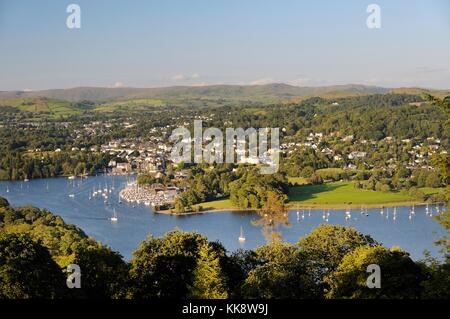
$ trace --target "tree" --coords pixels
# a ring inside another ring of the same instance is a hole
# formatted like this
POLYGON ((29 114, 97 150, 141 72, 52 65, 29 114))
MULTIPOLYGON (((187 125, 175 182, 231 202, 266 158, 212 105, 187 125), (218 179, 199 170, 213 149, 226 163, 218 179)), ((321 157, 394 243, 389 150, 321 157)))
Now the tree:
POLYGON ((426 177, 425 186, 428 187, 436 188, 440 186, 441 186, 441 179, 437 173, 435 172, 429 172, 428 176, 426 177))
POLYGON ((226 274, 227 284, 229 291, 229 297, 234 299, 235 298, 244 298, 244 295, 242 289, 244 283, 250 271, 254 269, 259 265, 259 261, 257 256, 254 250, 247 250, 239 249, 228 256, 224 256, 222 264, 222 268, 225 274, 226 274))
POLYGON ((391 299, 404 298, 419 298, 422 290, 421 283, 423 276, 421 268, 415 263, 411 259, 407 253, 397 248, 388 249, 381 246, 360 246, 345 256, 339 266, 324 279, 328 287, 326 294, 326 298, 360 298, 364 299, 379 298, 387 298, 391 299), (373 264, 380 266, 381 288, 369 288, 367 284, 367 279, 369 275, 367 271, 367 267, 373 264))
POLYGON ((79 265, 81 270, 82 278, 82 286, 80 292, 76 291, 77 294, 86 298, 103 299, 119 298, 125 296, 125 290, 128 277, 128 267, 119 253, 113 251, 109 248, 99 244, 98 246, 79 247, 75 253, 75 257, 72 263, 79 265))
POLYGON ((427 252, 426 258, 418 263, 423 269, 425 275, 424 279, 421 284, 423 288, 422 297, 424 299, 450 299, 450 260, 449 255, 445 256, 445 261, 443 262, 438 261, 437 259, 432 257, 427 252))
POLYGON ((262 298, 266 299, 283 298, 312 298, 315 293, 315 286, 313 278, 309 272, 307 257, 301 253, 299 249, 293 245, 280 242, 276 242, 261 247, 256 250, 256 259, 258 264, 254 269, 250 270, 246 279, 243 285, 243 293, 245 298, 262 298))
MULTIPOLYGON (((446 263, 450 263, 450 238, 448 235, 444 235, 444 236, 440 238, 436 241, 436 245, 443 247, 441 252, 444 254, 445 261, 446 263)), ((442 212, 438 215, 433 218, 440 223, 443 228, 448 232, 446 233, 450 233, 450 210, 447 209, 447 211, 442 212)))
MULTIPOLYGON (((440 170, 442 179, 444 183, 448 184, 450 179, 450 154, 440 154, 434 158, 433 162, 434 166, 440 170)), ((425 94, 424 96, 426 100, 430 102, 431 104, 440 108, 444 111, 447 116, 447 121, 445 124, 448 129, 450 126, 450 95, 445 97, 442 99, 433 96, 429 94, 425 94)))
POLYGON ((26 235, 8 234, 2 233, 0 236, 0 299, 15 299, 44 298, 48 299, 59 298, 63 296, 66 279, 56 263, 52 259, 47 249, 26 235))
POLYGON ((6 198, 0 197, 0 208, 5 207, 9 207, 9 203, 6 198))
POLYGON ((217 252, 208 244, 204 244, 200 247, 199 254, 199 258, 193 276, 193 283, 190 289, 190 297, 197 299, 226 299, 228 296, 226 285, 226 280, 221 268, 220 262, 220 258, 217 252))
POLYGON ((323 184, 323 180, 322 177, 316 174, 312 174, 309 178, 308 180, 310 184, 316 185, 323 184))
POLYGON ((369 236, 361 234, 353 228, 339 226, 337 225, 322 224, 311 232, 308 236, 301 238, 298 243, 301 251, 311 260, 313 267, 311 270, 317 282, 322 283, 323 278, 338 267, 345 255, 359 247, 368 245, 372 246, 377 243, 369 236))
POLYGON ((424 98, 433 105, 438 107, 440 108, 446 113, 447 117, 449 117, 450 119, 450 95, 445 97, 442 99, 435 97, 429 94, 424 94, 424 98))
POLYGON ((196 233, 190 233, 177 230, 166 233, 163 238, 156 238, 151 236, 140 244, 138 250, 133 253, 133 257, 131 261, 130 275, 131 285, 128 296, 132 298, 141 298, 145 299, 154 298, 187 298, 189 294, 189 288, 193 282, 193 273, 199 257, 199 248, 207 242, 206 238, 196 233))
POLYGON ((284 201, 285 201, 284 197, 273 191, 269 191, 267 195, 267 199, 263 208, 259 212, 261 219, 253 223, 263 225, 263 233, 267 241, 270 242, 281 241, 281 234, 278 230, 278 226, 282 224, 289 227, 288 217, 288 213, 284 201))

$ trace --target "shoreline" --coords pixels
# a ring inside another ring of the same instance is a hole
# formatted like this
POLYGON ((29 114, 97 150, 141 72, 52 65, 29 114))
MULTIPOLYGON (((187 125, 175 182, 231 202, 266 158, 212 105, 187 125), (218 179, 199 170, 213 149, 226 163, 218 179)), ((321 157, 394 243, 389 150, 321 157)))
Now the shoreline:
MULTIPOLYGON (((309 204, 305 203, 300 205, 296 203, 291 205, 288 203, 286 206, 289 213, 295 210, 306 209, 320 210, 321 209, 360 209, 361 207, 368 208, 390 208, 394 207, 419 206, 440 204, 444 203, 431 203, 415 201, 411 201, 407 202, 390 202, 386 203, 366 204, 309 204)), ((154 213, 167 215, 182 216, 197 215, 209 213, 244 212, 249 213, 254 212, 258 212, 259 209, 250 209, 228 208, 209 208, 207 207, 202 210, 197 212, 180 213, 175 213, 170 210, 166 210, 154 211, 154 213)))

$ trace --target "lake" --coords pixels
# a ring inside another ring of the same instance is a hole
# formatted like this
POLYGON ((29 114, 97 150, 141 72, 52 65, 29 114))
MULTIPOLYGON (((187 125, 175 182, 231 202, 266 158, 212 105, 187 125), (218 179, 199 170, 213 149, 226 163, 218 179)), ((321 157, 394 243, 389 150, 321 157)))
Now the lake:
MULTIPOLYGON (((219 240, 230 252, 239 248, 251 249, 266 243, 260 227, 251 223, 259 217, 254 213, 244 212, 225 212, 183 216, 156 214, 148 206, 119 203, 119 192, 131 178, 123 176, 98 176, 85 179, 70 180, 66 178, 40 179, 27 182, 0 182, 0 196, 5 197, 14 206, 32 205, 41 208, 46 208, 53 213, 59 215, 68 223, 77 225, 89 235, 119 252, 128 260, 141 241, 149 235, 160 236, 166 232, 177 228, 186 231, 196 231, 208 237, 210 241, 219 240), (109 195, 108 204, 99 196, 89 199, 94 187, 103 189, 106 185, 113 189, 109 195), (242 225, 246 240, 243 244, 238 239, 242 225), (115 223, 110 220, 115 210, 119 220, 115 223)), ((365 234, 371 235, 375 239, 388 247, 399 246, 408 251, 415 260, 422 258, 424 250, 429 250, 433 256, 440 256, 438 247, 433 242, 445 234, 445 230, 432 218, 425 213, 425 206, 415 207, 415 215, 409 218, 410 207, 397 207, 397 217, 393 220, 393 209, 385 210, 381 215, 381 209, 368 209, 368 217, 359 210, 352 210, 351 218, 346 218, 345 210, 331 210, 327 223, 350 226, 365 234)), ((319 225, 325 222, 322 210, 306 210, 304 214, 291 211, 289 215, 290 227, 280 227, 284 240, 293 243, 319 225)), ((432 211, 436 215, 436 205, 429 206, 432 211)))

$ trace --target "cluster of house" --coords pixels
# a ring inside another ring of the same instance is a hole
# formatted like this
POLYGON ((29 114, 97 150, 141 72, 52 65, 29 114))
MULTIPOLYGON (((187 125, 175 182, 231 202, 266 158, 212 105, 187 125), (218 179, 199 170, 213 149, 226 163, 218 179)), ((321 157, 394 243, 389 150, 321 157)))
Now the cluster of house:
MULTIPOLYGON (((337 162, 342 161, 344 166, 351 169, 356 169, 355 161, 366 159, 372 151, 377 151, 381 146, 400 141, 403 148, 410 156, 410 160, 408 163, 408 168, 429 168, 429 159, 435 154, 446 154, 447 152, 441 145, 440 138, 429 137, 424 140, 414 139, 403 139, 399 141, 392 137, 386 137, 380 141, 360 139, 357 139, 352 135, 336 138, 337 134, 335 131, 327 136, 321 132, 311 133, 301 141, 291 141, 282 143, 280 147, 283 152, 290 154, 298 150, 311 149, 324 155, 337 162), (334 150, 332 144, 337 141, 350 145, 344 148, 340 147, 338 151, 334 150)), ((396 168, 395 158, 391 158, 387 161, 390 168, 396 168)))
POLYGON ((171 149, 169 145, 162 142, 160 138, 155 137, 147 141, 140 142, 136 140, 114 140, 100 147, 100 152, 109 153, 113 158, 108 165, 111 170, 111 173, 117 175, 129 174, 140 171, 153 172, 163 171, 166 167, 168 155, 171 149))

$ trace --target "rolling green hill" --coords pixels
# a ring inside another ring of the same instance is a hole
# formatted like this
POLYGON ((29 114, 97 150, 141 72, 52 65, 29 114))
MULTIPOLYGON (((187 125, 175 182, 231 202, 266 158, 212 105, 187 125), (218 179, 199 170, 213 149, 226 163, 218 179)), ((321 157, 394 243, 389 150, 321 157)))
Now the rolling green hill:
POLYGON ((0 92, 0 112, 27 112, 35 114, 39 117, 60 117, 80 114, 89 109, 99 112, 124 111, 132 110, 137 111, 151 107, 186 107, 193 108, 198 107, 245 106, 249 110, 256 106, 284 103, 297 103, 312 97, 318 97, 338 101, 342 98, 353 97, 362 99, 375 94, 404 94, 419 95, 423 93, 429 93, 440 97, 450 94, 448 91, 439 91, 417 88, 405 88, 389 89, 378 87, 351 84, 321 87, 299 87, 276 83, 264 85, 215 85, 198 87, 188 86, 183 86, 156 88, 118 88, 84 87, 38 91, 16 91, 0 92))
POLYGON ((74 105, 70 102, 61 100, 44 98, 38 97, 31 97, 27 98, 20 98, 4 100, 0 100, 0 111, 3 109, 7 109, 13 111, 15 110, 37 114, 48 115, 56 117, 63 116, 68 116, 72 115, 81 114, 82 110, 74 105))
POLYGON ((197 99, 202 98, 225 99, 231 99, 261 101, 267 100, 271 101, 290 100, 300 97, 313 96, 318 96, 330 94, 344 95, 384 93, 387 89, 373 86, 355 85, 344 85, 321 87, 299 87, 278 83, 263 85, 222 85, 200 86, 180 86, 156 88, 115 88, 93 87, 82 87, 66 89, 59 89, 39 91, 16 91, 0 92, 0 99, 7 99, 31 97, 44 97, 54 99, 73 101, 87 100, 98 101, 106 101, 132 99, 197 99))

